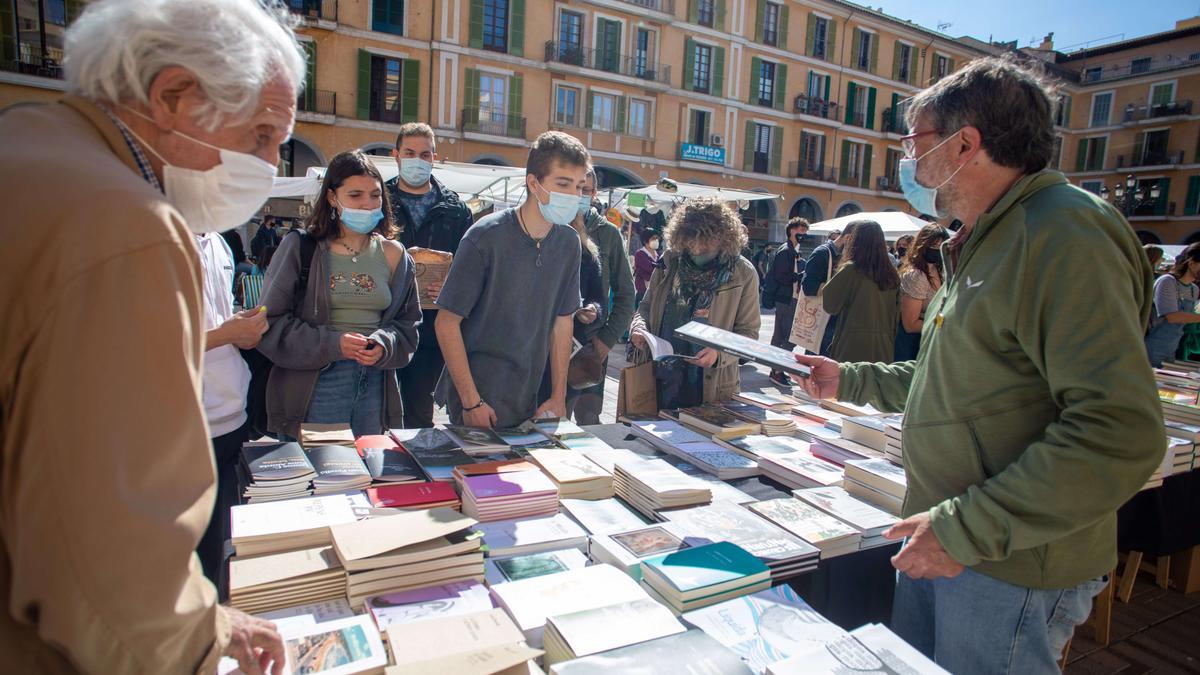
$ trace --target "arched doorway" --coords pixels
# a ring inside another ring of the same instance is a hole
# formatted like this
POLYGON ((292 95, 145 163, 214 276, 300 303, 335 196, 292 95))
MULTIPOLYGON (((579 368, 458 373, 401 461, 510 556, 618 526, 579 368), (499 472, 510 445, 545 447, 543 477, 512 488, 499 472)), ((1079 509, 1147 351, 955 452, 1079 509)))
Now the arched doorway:
POLYGON ((393 146, 385 143, 371 143, 363 146, 361 149, 366 155, 381 156, 391 156, 392 154, 393 146))
POLYGON ((638 186, 647 184, 641 178, 629 171, 621 168, 601 165, 596 165, 595 168, 598 189, 604 189, 629 186, 638 186))
POLYGON ((795 202, 789 212, 789 218, 800 217, 808 221, 810 224, 820 222, 823 218, 823 214, 820 206, 815 199, 808 197, 803 197, 795 202))
POLYGON ((300 138, 295 136, 280 146, 280 175, 286 177, 304 177, 309 168, 326 166, 326 159, 315 146, 300 138))
POLYGON ((500 166, 502 167, 511 166, 511 164, 503 158, 496 155, 488 154, 480 155, 470 160, 470 163, 489 166, 500 166))
MULTIPOLYGON (((749 202, 748 207, 739 211, 743 224, 747 226, 748 236, 752 243, 757 242, 763 243, 773 241, 770 225, 777 217, 777 207, 775 199, 758 199, 749 202)), ((765 190, 754 189, 755 192, 765 192, 765 190)), ((782 235, 777 240, 782 241, 782 235)))
POLYGON ((837 218, 861 213, 863 209, 860 205, 854 202, 846 202, 839 207, 836 212, 834 217, 837 218))
MULTIPOLYGON (((1137 231, 1136 233, 1140 241, 1144 244, 1162 244, 1161 240, 1158 236, 1151 232, 1145 231, 1137 231)), ((1194 243, 1200 242, 1200 231, 1190 234, 1182 243, 1182 245, 1190 245, 1194 243)))

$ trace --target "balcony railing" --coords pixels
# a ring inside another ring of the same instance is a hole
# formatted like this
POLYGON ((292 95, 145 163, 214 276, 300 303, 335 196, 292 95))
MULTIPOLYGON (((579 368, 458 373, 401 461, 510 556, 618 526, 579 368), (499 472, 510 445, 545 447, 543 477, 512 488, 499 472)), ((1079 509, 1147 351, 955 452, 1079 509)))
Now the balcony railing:
POLYGON ((847 124, 863 128, 867 128, 867 114, 864 112, 853 112, 848 115, 846 122, 847 124))
POLYGON ((794 161, 789 163, 788 177, 833 183, 837 183, 838 173, 835 167, 831 166, 825 166, 806 162, 794 161))
POLYGON ((338 19, 338 0, 287 0, 287 5, 290 11, 303 19, 331 21, 336 23, 338 19))
POLYGON ((336 92, 324 90, 313 90, 303 92, 299 95, 297 103, 297 111, 328 115, 336 115, 336 92))
POLYGON ((675 10, 675 0, 621 0, 622 2, 649 10, 662 13, 670 14, 674 14, 675 10))
POLYGON ((1179 150, 1172 153, 1157 151, 1144 151, 1141 157, 1118 155, 1115 169, 1121 169, 1129 167, 1172 166, 1184 163, 1185 151, 1179 150))
MULTIPOLYGON (((15 59, 6 59, 0 58, 0 71, 6 71, 35 76, 56 79, 63 79, 63 70, 61 64, 53 58, 31 57, 19 57, 15 59)), ((15 44, 15 40, 5 40, 10 44, 15 44)), ((0 47, 0 55, 6 52, 0 47)))
POLYGON ((509 115, 489 108, 467 107, 462 110, 460 130, 499 136, 505 136, 515 138, 526 138, 526 118, 522 117, 509 115))
POLYGON ((876 180, 876 189, 878 190, 892 192, 901 192, 901 189, 898 178, 891 176, 879 176, 876 180))
POLYGON ((798 113, 810 115, 827 119, 837 119, 839 107, 836 102, 829 102, 819 98, 811 98, 803 94, 797 96, 794 101, 794 111, 798 113))
POLYGON ((609 50, 590 49, 570 44, 548 40, 545 44, 545 61, 565 64, 627 76, 668 85, 670 84, 670 66, 655 63, 647 59, 634 56, 624 56, 609 50))
POLYGON ((851 175, 848 171, 843 174, 839 171, 837 178, 837 183, 841 185, 852 187, 857 187, 866 189, 870 189, 869 178, 861 172, 856 175, 851 175))
POLYGON ((907 131, 907 125, 903 118, 902 111, 896 111, 892 108, 888 108, 884 110, 882 120, 882 130, 886 133, 905 134, 907 131))
POLYGON ((1148 119, 1187 115, 1192 114, 1192 100, 1176 100, 1164 104, 1137 106, 1130 105, 1125 108, 1122 123, 1128 123, 1148 119))

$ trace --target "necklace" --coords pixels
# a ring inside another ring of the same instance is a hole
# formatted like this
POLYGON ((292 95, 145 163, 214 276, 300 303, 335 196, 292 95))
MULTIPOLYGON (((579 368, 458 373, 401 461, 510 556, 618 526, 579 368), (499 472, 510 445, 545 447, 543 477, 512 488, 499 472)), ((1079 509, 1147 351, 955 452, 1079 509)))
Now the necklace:
POLYGON ((524 232, 528 237, 534 241, 537 251, 535 261, 535 267, 542 267, 541 250, 541 245, 543 241, 549 233, 540 238, 533 237, 533 236, 529 231, 523 220, 519 207, 516 212, 518 221, 524 232))
POLYGON ((351 258, 352 262, 356 263, 358 262, 358 258, 362 251, 354 249, 350 246, 343 240, 338 242, 341 246, 351 254, 351 258))

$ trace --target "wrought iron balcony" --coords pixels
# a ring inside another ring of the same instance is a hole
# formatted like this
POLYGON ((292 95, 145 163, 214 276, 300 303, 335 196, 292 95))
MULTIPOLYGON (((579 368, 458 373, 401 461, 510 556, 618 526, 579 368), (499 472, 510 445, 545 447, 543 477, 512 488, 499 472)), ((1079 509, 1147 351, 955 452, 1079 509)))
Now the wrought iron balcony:
POLYGON ((867 128, 867 116, 866 112, 851 112, 846 121, 847 124, 863 128, 867 128))
POLYGON ((876 189, 883 191, 894 192, 902 192, 898 178, 891 176, 879 176, 876 180, 876 189))
POLYGON ((306 90, 299 95, 297 103, 297 112, 308 112, 327 115, 336 115, 336 92, 324 90, 306 90))
MULTIPOLYGON (((63 70, 61 64, 56 59, 33 56, 24 57, 19 55, 16 59, 0 58, 0 71, 6 71, 46 78, 63 79, 63 70)), ((15 45, 16 40, 4 40, 8 43, 15 45)), ((0 50, 1 55, 6 50, 0 50)))
POLYGON ((463 109, 459 130, 515 138, 526 138, 526 125, 527 121, 525 117, 513 116, 493 109, 476 107, 468 107, 463 109))
POLYGON ((285 0, 290 11, 303 19, 315 21, 320 20, 338 22, 338 0, 285 0))
POLYGON ((903 118, 903 111, 896 111, 892 108, 888 108, 883 111, 882 124, 882 130, 886 133, 905 134, 907 131, 907 125, 903 118))
POLYGON ((675 0, 621 0, 622 2, 652 11, 673 15, 675 11, 675 0))
POLYGON ((1185 151, 1181 150, 1174 152, 1156 151, 1148 150, 1141 153, 1141 157, 1120 155, 1117 156, 1115 169, 1120 169, 1134 167, 1163 166, 1172 166, 1184 163, 1185 151))
POLYGON ((811 98, 806 95, 800 94, 794 100, 794 111, 798 113, 805 114, 827 119, 837 119, 839 107, 836 102, 830 102, 820 98, 811 98))
POLYGON ((789 162, 788 177, 818 181, 823 182, 836 183, 838 178, 838 173, 836 168, 832 166, 825 166, 813 163, 797 161, 789 162))
POLYGON ((1130 123, 1142 120, 1187 115, 1192 114, 1192 100, 1181 99, 1162 104, 1136 106, 1130 105, 1125 108, 1122 120, 1123 123, 1130 123))
POLYGON ((670 85, 670 66, 655 63, 647 58, 635 56, 623 56, 618 52, 611 50, 584 48, 575 44, 549 41, 545 43, 545 61, 553 63, 558 63, 623 75, 666 85, 670 85))

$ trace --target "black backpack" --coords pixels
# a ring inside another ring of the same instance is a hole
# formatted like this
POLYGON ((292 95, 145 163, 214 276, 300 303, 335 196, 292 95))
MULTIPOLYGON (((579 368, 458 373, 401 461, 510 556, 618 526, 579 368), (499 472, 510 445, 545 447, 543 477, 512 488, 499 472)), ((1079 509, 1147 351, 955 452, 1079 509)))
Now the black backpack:
MULTIPOLYGON (((252 439, 264 436, 274 436, 268 430, 268 422, 266 402, 266 393, 270 372, 273 366, 272 361, 257 349, 240 350, 252 373, 247 395, 247 413, 252 439)), ((292 230, 300 239, 300 268, 293 297, 294 301, 293 308, 298 308, 303 301, 307 286, 311 265, 316 248, 316 240, 301 230, 292 230)))

